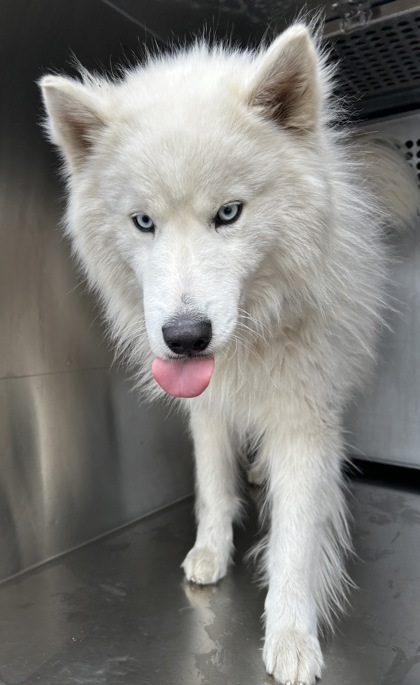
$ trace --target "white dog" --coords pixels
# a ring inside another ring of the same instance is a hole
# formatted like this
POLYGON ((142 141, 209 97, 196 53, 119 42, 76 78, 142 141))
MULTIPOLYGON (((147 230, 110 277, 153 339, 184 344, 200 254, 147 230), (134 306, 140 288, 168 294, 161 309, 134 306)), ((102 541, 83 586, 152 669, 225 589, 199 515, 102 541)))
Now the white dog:
POLYGON ((82 72, 82 80, 47 75, 41 80, 49 135, 62 152, 68 184, 67 234, 93 288, 99 293, 116 345, 141 372, 141 380, 148 392, 177 396, 188 411, 196 452, 198 539, 183 564, 187 580, 202 584, 217 583, 226 573, 232 553, 232 524, 240 516, 241 504, 237 476, 241 444, 250 439, 258 449, 257 468, 263 478, 271 527, 263 560, 268 589, 265 605, 266 635, 263 656, 266 669, 280 683, 312 685, 323 667, 318 631, 343 604, 347 582, 342 560, 350 546, 341 472, 343 456, 342 411, 370 367, 382 307, 386 254, 382 233, 388 223, 407 223, 415 216, 418 199, 415 181, 392 145, 339 133, 333 122, 334 107, 329 104, 330 70, 306 26, 296 23, 266 48, 249 53, 202 44, 151 60, 114 81, 82 72))

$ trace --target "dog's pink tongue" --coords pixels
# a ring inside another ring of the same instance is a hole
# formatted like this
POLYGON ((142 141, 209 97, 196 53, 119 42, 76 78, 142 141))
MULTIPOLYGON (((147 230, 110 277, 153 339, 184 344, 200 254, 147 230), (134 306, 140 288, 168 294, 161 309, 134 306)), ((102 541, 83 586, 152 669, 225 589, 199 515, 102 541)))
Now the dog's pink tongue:
POLYGON ((207 387, 210 381, 214 368, 214 358, 210 357, 204 358, 197 358, 175 361, 155 358, 152 365, 152 373, 154 378, 161 387, 169 394, 175 397, 182 398, 191 398, 200 395, 207 387))

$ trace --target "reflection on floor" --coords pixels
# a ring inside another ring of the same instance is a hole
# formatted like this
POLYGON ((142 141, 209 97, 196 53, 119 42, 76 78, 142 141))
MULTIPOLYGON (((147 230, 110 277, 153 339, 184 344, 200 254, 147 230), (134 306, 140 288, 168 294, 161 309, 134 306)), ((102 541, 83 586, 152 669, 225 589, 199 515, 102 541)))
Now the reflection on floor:
MULTIPOLYGON (((194 527, 191 501, 185 501, 45 565, 0 587, 0 685, 267 685, 273 682, 265 673, 261 662, 262 628, 260 620, 264 596, 253 580, 254 572, 242 558, 257 536, 255 525, 251 523, 237 536, 237 558, 227 578, 214 588, 196 588, 185 585, 179 564, 193 542, 194 527)), ((350 572, 359 589, 351 594, 352 607, 333 638, 324 645, 327 666, 321 685, 420 685, 420 490, 392 487, 362 479, 351 484, 357 558, 351 562, 350 572)))

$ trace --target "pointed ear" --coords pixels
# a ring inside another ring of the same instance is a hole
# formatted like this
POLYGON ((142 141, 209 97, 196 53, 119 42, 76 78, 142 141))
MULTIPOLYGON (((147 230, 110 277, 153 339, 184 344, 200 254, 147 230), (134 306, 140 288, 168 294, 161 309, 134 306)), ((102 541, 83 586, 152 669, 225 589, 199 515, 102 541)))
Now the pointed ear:
POLYGON ((72 172, 80 167, 106 124, 104 112, 104 104, 95 88, 70 78, 50 75, 42 78, 39 82, 47 115, 45 127, 52 142, 60 148, 72 172))
POLYGON ((281 126, 299 131, 313 131, 319 123, 325 87, 322 81, 322 68, 316 47, 307 28, 303 25, 297 24, 283 32, 256 61, 256 69, 251 79, 249 94, 249 102, 260 109, 264 115, 276 121, 281 126))

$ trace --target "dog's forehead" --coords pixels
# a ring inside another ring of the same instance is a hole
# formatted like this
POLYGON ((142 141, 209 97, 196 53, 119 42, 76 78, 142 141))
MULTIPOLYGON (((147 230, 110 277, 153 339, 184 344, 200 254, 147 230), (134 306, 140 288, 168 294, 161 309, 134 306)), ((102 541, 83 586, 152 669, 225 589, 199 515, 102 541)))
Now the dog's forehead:
POLYGON ((226 191, 228 195, 246 184, 252 184, 255 176, 261 177, 261 168, 257 161, 262 152, 257 136, 248 130, 245 121, 231 112, 225 112, 223 107, 211 106, 206 109, 189 107, 185 102, 176 107, 158 109, 153 115, 141 109, 138 116, 131 119, 123 132, 118 132, 117 155, 124 164, 117 164, 118 168, 127 170, 129 164, 131 176, 150 195, 157 194, 172 198, 174 202, 199 195, 217 199, 226 191))
POLYGON ((146 198, 158 197, 165 198, 172 204, 187 203, 193 198, 216 203, 240 198, 244 193, 264 184, 266 178, 273 170, 277 157, 269 152, 281 148, 286 139, 277 128, 253 111, 243 93, 245 62, 238 71, 236 62, 230 65, 209 63, 205 60, 200 64, 192 64, 190 55, 184 69, 174 63, 173 69, 158 68, 132 75, 118 90, 115 102, 115 117, 111 124, 110 136, 105 145, 105 162, 110 161, 108 177, 111 182, 114 169, 120 177, 115 181, 119 189, 133 188, 146 198))
POLYGON ((208 54, 201 60, 198 52, 196 64, 191 53, 183 60, 179 58, 160 68, 156 65, 132 75, 122 86, 118 96, 117 118, 124 122, 124 128, 134 144, 136 139, 148 155, 155 153, 162 159, 176 156, 193 164, 197 157, 206 155, 223 156, 223 149, 232 154, 236 148, 240 154, 239 143, 246 133, 249 108, 241 91, 243 80, 222 62, 214 72, 214 63, 208 54))

